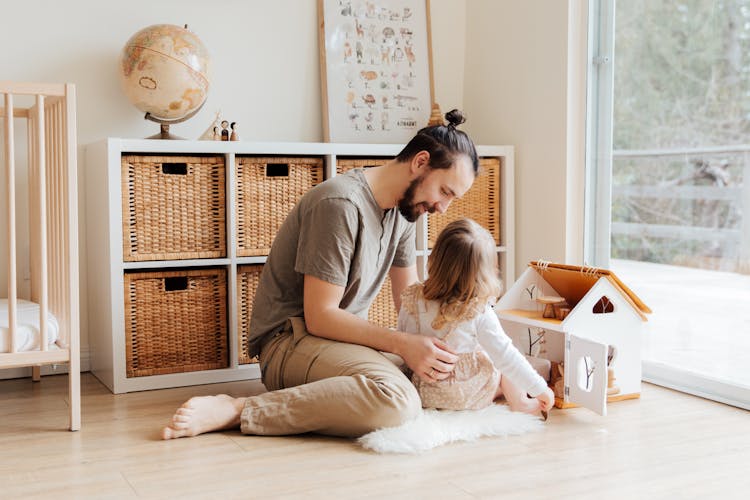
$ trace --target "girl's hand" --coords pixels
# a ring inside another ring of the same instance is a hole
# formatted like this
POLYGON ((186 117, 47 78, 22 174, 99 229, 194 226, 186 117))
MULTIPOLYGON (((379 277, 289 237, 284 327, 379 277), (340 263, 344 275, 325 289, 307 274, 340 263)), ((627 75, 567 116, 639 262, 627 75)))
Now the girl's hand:
POLYGON ((555 398, 553 392, 548 386, 545 391, 535 398, 539 401, 541 410, 546 412, 550 410, 554 404, 555 398))

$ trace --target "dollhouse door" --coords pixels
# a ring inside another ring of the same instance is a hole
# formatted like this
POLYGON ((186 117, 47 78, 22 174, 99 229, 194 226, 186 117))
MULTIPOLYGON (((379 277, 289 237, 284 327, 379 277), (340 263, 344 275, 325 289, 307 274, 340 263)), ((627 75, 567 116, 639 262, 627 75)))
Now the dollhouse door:
POLYGON ((565 389, 567 401, 588 408, 602 416, 606 416, 607 357, 608 345, 586 339, 570 334, 566 334, 565 371, 565 389))

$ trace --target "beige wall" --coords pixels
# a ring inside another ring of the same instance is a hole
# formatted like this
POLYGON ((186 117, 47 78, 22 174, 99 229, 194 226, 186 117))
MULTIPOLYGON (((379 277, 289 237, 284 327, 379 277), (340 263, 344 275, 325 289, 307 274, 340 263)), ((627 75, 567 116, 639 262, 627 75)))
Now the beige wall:
MULTIPOLYGON (((121 91, 118 76, 118 60, 121 49, 130 36, 145 26, 161 23, 185 24, 201 38, 212 55, 212 87, 204 108, 188 122, 172 126, 172 133, 187 138, 197 138, 213 120, 214 113, 219 110, 229 120, 237 122, 242 139, 256 141, 322 141, 320 72, 318 58, 317 0, 226 0, 222 2, 199 0, 131 0, 118 2, 90 0, 41 0, 37 2, 5 2, 0 5, 3 27, 0 33, 0 79, 17 81, 72 82, 77 86, 78 106, 79 179, 81 194, 85 186, 82 164, 84 146, 107 137, 144 138, 158 131, 158 125, 143 120, 142 114, 128 102, 121 91)), ((435 33, 433 47, 436 96, 445 108, 463 107, 464 80, 463 76, 466 0, 432 0, 432 25, 435 33)), ((82 349, 85 361, 88 345, 85 294, 87 276, 85 246, 81 244, 82 326, 82 349)), ((81 195, 80 212, 80 234, 85 235, 86 212, 97 207, 85 207, 81 195)), ((19 268, 21 294, 28 290, 27 274, 19 268)), ((6 209, 0 205, 0 234, 4 234, 6 209)), ((0 287, 5 288, 7 276, 5 267, 0 265, 0 287)), ((19 267, 23 268, 26 245, 21 243, 19 267)), ((24 223, 19 225, 19 240, 27 239, 24 223)), ((0 244, 0 262, 6 262, 7 250, 0 244)), ((25 206, 25 194, 21 189, 18 199, 19 206, 25 206)), ((18 163, 23 164, 24 150, 17 150, 18 163)), ((25 172, 18 172, 17 181, 24 182, 25 172)))
MULTIPOLYGON (((158 131, 156 125, 143 120, 140 112, 130 105, 119 88, 117 60, 124 42, 140 28, 157 23, 189 24, 209 48, 213 59, 212 89, 203 110, 188 122, 171 127, 174 134, 195 139, 209 125, 216 110, 237 123, 243 140, 270 141, 322 141, 316 0, 227 0, 219 3, 202 0, 131 0, 113 3, 91 0, 14 2, 0 9, 5 24, 0 34, 0 79, 23 81, 72 82, 78 86, 78 140, 81 147, 106 137, 145 137, 158 131)), ((431 0, 436 100, 444 111, 455 107, 464 109, 469 117, 466 129, 478 143, 516 145, 516 266, 520 271, 530 259, 564 260, 566 256, 566 232, 570 231, 571 195, 566 196, 567 162, 570 157, 566 74, 568 35, 567 26, 568 4, 579 0, 431 0)), ((84 356, 88 347, 85 301, 82 309, 84 356)), ((81 234, 85 234, 86 211, 97 208, 81 206, 81 234)), ((86 270, 84 253, 81 280, 85 293, 86 270)), ((86 178, 79 176, 82 192, 86 178)))
MULTIPOLYGON (((13 2, 11 8, 0 7, 4 23, 0 38, 5 49, 0 52, 0 79, 24 81, 75 82, 78 90, 79 144, 84 145, 106 137, 145 137, 158 131, 158 126, 142 119, 142 114, 127 101, 120 89, 117 64, 121 49, 130 36, 145 26, 158 23, 187 24, 204 42, 213 58, 212 85, 205 107, 190 121, 172 127, 174 134, 194 139, 206 129, 218 109, 229 119, 238 123, 243 140, 270 141, 322 141, 320 74, 318 59, 318 32, 316 0, 230 0, 219 2, 200 0, 131 0, 118 2, 90 0, 43 1, 37 2, 13 2)), ((445 102, 460 106, 463 92, 463 63, 465 0, 433 0, 433 23, 437 35, 434 45, 437 95, 445 102)))
MULTIPOLYGON (((516 268, 519 274, 530 260, 541 259, 556 261, 575 260, 575 255, 566 255, 566 231, 574 231, 581 218, 566 222, 566 211, 582 211, 582 204, 569 207, 566 185, 568 174, 566 166, 569 151, 567 130, 568 112, 567 98, 568 34, 567 23, 569 3, 578 4, 576 0, 565 1, 549 0, 470 0, 467 4, 465 79, 464 103, 469 118, 466 126, 476 142, 486 144, 510 144, 516 146, 516 268)), ((570 195, 579 198, 583 195, 575 191, 570 195)))

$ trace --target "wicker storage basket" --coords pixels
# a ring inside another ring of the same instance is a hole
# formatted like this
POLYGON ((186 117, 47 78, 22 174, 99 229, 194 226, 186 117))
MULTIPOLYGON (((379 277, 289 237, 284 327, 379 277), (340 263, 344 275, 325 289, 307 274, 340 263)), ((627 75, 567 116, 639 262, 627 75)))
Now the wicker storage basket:
POLYGON ((254 299, 259 282, 263 265, 244 265, 238 267, 237 273, 237 293, 238 347, 238 363, 243 364, 258 363, 257 357, 250 357, 248 353, 248 339, 254 299))
POLYGON ((209 268, 200 270, 178 271, 126 272, 124 276, 125 298, 126 364, 126 377, 135 377, 224 368, 228 367, 228 345, 226 287, 226 270, 221 268, 209 268))
POLYGON ((381 326, 392 328, 397 328, 398 312, 395 308, 392 297, 392 290, 390 278, 386 278, 381 290, 374 300, 370 307, 368 314, 368 320, 381 326))
POLYGON ((226 257, 225 190, 225 165, 223 156, 176 156, 122 155, 122 171, 123 255, 124 261, 137 261, 226 257))
POLYGON ((270 250, 274 237, 288 214, 303 194, 323 180, 323 158, 307 157, 236 157, 237 183, 237 234, 238 256, 252 256, 267 255, 270 250))
POLYGON ((480 158, 480 171, 471 188, 462 198, 453 201, 446 212, 442 214, 428 214, 428 247, 432 248, 441 230, 449 223, 463 217, 471 218, 479 224, 489 230, 498 245, 502 244, 500 238, 500 158, 480 158))
POLYGON ((337 157, 336 162, 336 174, 339 175, 347 172, 355 168, 365 168, 383 165, 393 158, 345 158, 337 157))

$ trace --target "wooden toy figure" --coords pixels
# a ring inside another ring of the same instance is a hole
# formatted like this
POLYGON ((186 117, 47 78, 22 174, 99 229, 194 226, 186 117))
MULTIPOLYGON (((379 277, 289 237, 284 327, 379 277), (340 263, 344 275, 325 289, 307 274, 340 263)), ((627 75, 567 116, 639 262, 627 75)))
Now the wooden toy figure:
POLYGON ((614 369, 612 365, 616 357, 617 351, 614 346, 608 346, 607 367, 607 395, 612 396, 620 393, 620 389, 615 383, 616 379, 614 369))
POLYGON ((221 125, 221 140, 224 141, 229 141, 230 134, 228 129, 229 123, 227 120, 222 120, 221 125))
POLYGON ((220 135, 218 134, 220 119, 220 113, 221 112, 217 111, 214 118, 213 122, 211 124, 197 140, 220 140, 220 135))
POLYGON ((230 141, 240 141, 239 136, 237 132, 236 122, 232 122, 230 126, 231 130, 230 141))
POLYGON ((560 399, 564 399, 564 367, 563 363, 552 362, 551 365, 552 365, 550 377, 550 385, 553 389, 556 398, 560 399))

